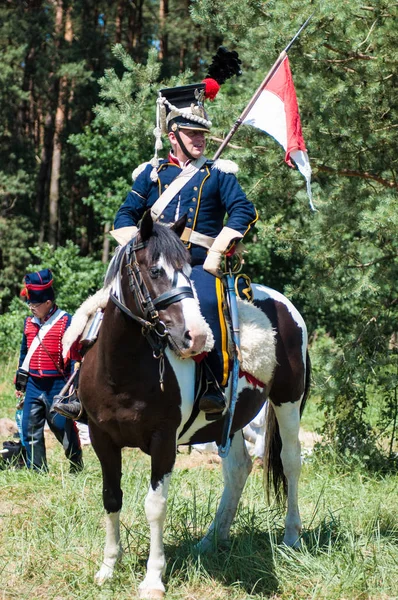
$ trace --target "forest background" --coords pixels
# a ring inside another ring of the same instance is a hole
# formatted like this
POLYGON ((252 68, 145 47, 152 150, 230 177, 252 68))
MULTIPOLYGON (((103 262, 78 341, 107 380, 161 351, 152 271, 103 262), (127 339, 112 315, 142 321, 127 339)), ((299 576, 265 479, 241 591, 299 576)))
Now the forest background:
POLYGON ((355 457, 369 468, 387 470, 396 465, 398 404, 397 303, 398 296, 397 129, 398 4, 380 0, 367 2, 339 0, 319 2, 240 0, 118 0, 111 3, 100 0, 3 0, 0 9, 0 355, 3 364, 16 359, 26 307, 19 297, 24 273, 46 266, 53 270, 60 306, 72 312, 91 293, 101 287, 104 271, 113 249, 108 232, 116 212, 130 187, 132 170, 153 155, 156 92, 161 87, 201 81, 220 43, 240 53, 243 75, 226 83, 208 110, 214 124, 206 154, 212 155, 287 42, 311 13, 315 15, 289 54, 304 134, 313 171, 312 189, 318 212, 310 213, 303 177, 284 163, 283 151, 273 139, 251 127, 241 127, 223 155, 240 163, 239 181, 259 211, 260 220, 247 245, 246 271, 252 278, 285 293, 303 313, 310 332, 314 397, 322 412, 324 448, 355 457))

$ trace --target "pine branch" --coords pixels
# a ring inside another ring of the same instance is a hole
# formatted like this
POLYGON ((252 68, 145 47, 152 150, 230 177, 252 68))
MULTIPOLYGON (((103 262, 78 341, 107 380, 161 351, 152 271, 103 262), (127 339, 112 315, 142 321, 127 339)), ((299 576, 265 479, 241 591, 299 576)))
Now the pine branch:
POLYGON ((325 165, 317 165, 316 167, 319 171, 338 175, 343 176, 352 177, 356 177, 360 178, 374 181, 382 185, 387 188, 398 189, 398 183, 394 181, 390 181, 368 172, 363 172, 354 170, 346 169, 336 169, 329 167, 325 165))
POLYGON ((354 265, 347 265, 346 268, 349 269, 361 269, 369 267, 374 265, 382 261, 388 261, 397 258, 398 254, 394 253, 392 254, 380 257, 372 261, 370 261, 366 263, 361 263, 354 265))
POLYGON ((358 52, 345 52, 325 43, 324 47, 338 54, 345 56, 347 58, 340 60, 326 59, 326 62, 344 62, 354 60, 377 60, 379 57, 371 56, 358 52))

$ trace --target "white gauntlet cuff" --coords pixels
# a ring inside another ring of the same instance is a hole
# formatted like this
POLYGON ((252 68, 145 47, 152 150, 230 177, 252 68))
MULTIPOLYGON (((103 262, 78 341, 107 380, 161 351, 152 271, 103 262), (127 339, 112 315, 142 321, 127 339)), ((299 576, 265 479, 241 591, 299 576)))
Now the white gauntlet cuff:
POLYGON ((136 226, 128 226, 116 229, 109 232, 112 237, 122 246, 126 245, 133 237, 137 233, 138 229, 136 226))

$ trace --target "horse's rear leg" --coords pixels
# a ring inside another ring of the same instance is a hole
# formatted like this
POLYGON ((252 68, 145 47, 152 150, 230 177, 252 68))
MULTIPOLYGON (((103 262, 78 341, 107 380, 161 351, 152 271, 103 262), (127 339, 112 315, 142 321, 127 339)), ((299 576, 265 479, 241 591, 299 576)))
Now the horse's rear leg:
POLYGON ((228 456, 222 460, 224 484, 224 488, 221 500, 215 517, 206 534, 202 540, 197 544, 197 548, 200 552, 204 552, 212 548, 216 536, 217 540, 224 541, 228 539, 232 522, 235 516, 240 498, 246 482, 252 468, 252 462, 247 450, 244 440, 242 432, 238 431, 233 438, 228 456))
POLYGON ((145 512, 150 528, 150 549, 145 579, 139 586, 139 597, 143 599, 159 599, 164 597, 165 589, 162 579, 166 566, 163 539, 163 532, 166 515, 168 490, 176 455, 176 442, 168 436, 157 435, 152 441, 150 449, 151 457, 151 484, 145 500, 145 512))
POLYGON ((94 426, 90 424, 90 436, 95 451, 101 463, 103 483, 103 504, 106 511, 106 537, 103 561, 99 570, 95 576, 95 581, 98 585, 102 585, 106 580, 112 578, 115 566, 122 552, 120 542, 120 512, 122 505, 121 474, 121 449, 115 445, 107 434, 98 430, 94 426))
POLYGON ((300 537, 302 526, 298 505, 298 485, 301 469, 301 447, 299 439, 300 419, 300 409, 301 399, 299 401, 283 404, 279 406, 272 405, 278 422, 279 430, 282 443, 281 458, 283 468, 283 472, 287 481, 287 513, 285 523, 285 534, 283 540, 286 545, 296 548, 300 548, 301 544, 300 537))

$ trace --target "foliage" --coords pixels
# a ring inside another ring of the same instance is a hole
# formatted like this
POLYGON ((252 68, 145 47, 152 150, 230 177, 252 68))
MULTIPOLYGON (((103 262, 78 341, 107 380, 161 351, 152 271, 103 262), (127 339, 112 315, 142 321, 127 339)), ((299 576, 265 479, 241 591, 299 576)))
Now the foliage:
POLYGON ((385 346, 386 338, 376 320, 371 320, 361 332, 362 338, 341 341, 332 339, 328 336, 320 336, 312 344, 316 360, 313 369, 317 392, 321 397, 325 420, 324 424, 320 430, 323 435, 323 444, 317 449, 329 459, 331 450, 340 456, 340 464, 345 465, 348 458, 353 457, 367 468, 378 471, 398 470, 398 457, 396 450, 398 436, 397 427, 398 403, 397 399, 398 383, 398 357, 395 351, 385 346))
POLYGON ((22 284, 22 275, 19 279, 18 275, 25 272, 25 268, 32 256, 29 249, 33 236, 32 226, 28 218, 20 216, 13 219, 9 219, 5 220, 0 217, 0 262, 1 278, 0 299, 0 315, 2 311, 3 302, 16 295, 19 294, 22 284))
MULTIPOLYGON (((14 298, 9 307, 8 312, 0 316, 0 360, 4 366, 9 359, 18 355, 22 337, 24 319, 29 313, 26 303, 18 298, 14 298)), ((18 366, 15 363, 15 368, 18 366)))
POLYGON ((27 271, 36 271, 45 268, 51 268, 54 278, 54 288, 57 302, 63 310, 73 313, 89 295, 94 293, 102 287, 105 267, 101 262, 89 256, 83 257, 79 256, 79 248, 70 241, 66 241, 66 245, 55 249, 49 244, 33 247, 32 254, 39 262, 28 266, 27 271))
POLYGON ((145 66, 135 63, 126 53, 120 45, 116 45, 113 49, 114 54, 123 64, 125 71, 120 80, 114 69, 109 69, 99 81, 101 88, 100 96, 105 102, 95 107, 96 118, 93 124, 85 129, 84 133, 70 136, 69 140, 79 151, 85 162, 79 170, 79 175, 87 178, 90 194, 82 200, 92 208, 102 223, 113 222, 114 216, 126 191, 126 183, 131 176, 132 166, 146 161, 153 151, 153 145, 151 137, 154 125, 154 111, 150 101, 154 95, 153 85, 159 75, 160 67, 156 59, 156 54, 153 50, 148 57, 148 62, 145 66))

